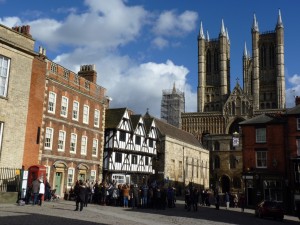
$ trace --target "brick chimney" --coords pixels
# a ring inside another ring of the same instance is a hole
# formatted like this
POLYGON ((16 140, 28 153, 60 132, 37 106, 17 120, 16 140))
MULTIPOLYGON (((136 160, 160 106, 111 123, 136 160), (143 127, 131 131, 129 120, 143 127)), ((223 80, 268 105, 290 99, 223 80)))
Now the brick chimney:
POLYGON ((12 31, 13 30, 22 34, 29 37, 32 37, 30 33, 30 27, 29 25, 25 25, 23 26, 18 26, 12 27, 12 31))
POLYGON ((80 68, 80 72, 79 70, 78 75, 93 83, 96 83, 97 79, 97 72, 95 70, 95 66, 94 64, 92 65, 81 65, 80 68))
POLYGON ((300 105, 300 96, 295 96, 295 103, 296 107, 298 105, 300 105))

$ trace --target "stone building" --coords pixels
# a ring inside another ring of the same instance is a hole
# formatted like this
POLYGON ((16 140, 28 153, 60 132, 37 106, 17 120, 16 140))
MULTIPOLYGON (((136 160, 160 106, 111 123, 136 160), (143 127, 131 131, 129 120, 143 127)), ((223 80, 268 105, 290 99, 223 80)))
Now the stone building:
POLYGON ((28 26, 15 27, 12 29, 6 27, 0 24, 0 167, 21 168, 24 154, 25 136, 27 123, 28 113, 30 94, 30 86, 33 60, 36 54, 34 51, 34 41, 30 34, 30 27, 28 26))
POLYGON ((284 30, 280 10, 279 13, 275 30, 264 32, 259 31, 258 23, 255 14, 251 31, 252 37, 252 52, 247 51, 246 43, 242 59, 243 65, 243 87, 241 87, 238 81, 232 91, 230 87, 230 41, 228 32, 222 21, 219 37, 215 39, 210 39, 208 35, 204 35, 202 23, 201 22, 198 38, 198 81, 197 112, 182 113, 182 129, 191 133, 208 146, 212 152, 211 157, 211 185, 216 187, 220 191, 231 191, 235 192, 243 190, 241 175, 243 166, 240 159, 241 155, 241 145, 239 123, 256 115, 264 113, 275 113, 283 111, 285 107, 284 52, 284 30), (235 161, 236 163, 235 169, 230 165, 235 161), (236 181, 239 176, 239 182, 236 181))
POLYGON ((155 170, 155 178, 160 181, 174 185, 177 189, 182 188, 190 183, 200 188, 204 189, 209 189, 209 151, 203 147, 199 141, 191 134, 161 120, 151 117, 147 112, 144 117, 144 121, 154 119, 155 124, 158 131, 158 136, 157 159, 153 163, 153 167, 155 170))

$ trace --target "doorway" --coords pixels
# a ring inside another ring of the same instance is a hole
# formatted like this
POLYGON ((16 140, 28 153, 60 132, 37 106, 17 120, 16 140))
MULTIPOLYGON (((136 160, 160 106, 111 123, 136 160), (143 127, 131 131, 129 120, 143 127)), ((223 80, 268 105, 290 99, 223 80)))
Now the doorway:
POLYGON ((226 193, 226 192, 230 193, 230 180, 228 176, 224 175, 221 177, 221 181, 222 193, 226 193))
POLYGON ((56 172, 55 177, 55 183, 56 195, 57 193, 60 197, 61 193, 61 188, 62 176, 62 172, 56 172))

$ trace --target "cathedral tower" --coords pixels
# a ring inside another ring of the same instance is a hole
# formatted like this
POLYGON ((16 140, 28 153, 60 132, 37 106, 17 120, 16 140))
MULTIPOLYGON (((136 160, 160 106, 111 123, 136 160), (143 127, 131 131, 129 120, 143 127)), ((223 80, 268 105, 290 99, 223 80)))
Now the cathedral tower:
POLYGON ((284 63, 284 30, 280 10, 279 13, 275 31, 268 31, 261 33, 259 31, 258 23, 254 14, 252 29, 252 59, 248 56, 246 48, 245 49, 243 59, 243 67, 244 87, 245 93, 252 95, 253 101, 253 110, 278 109, 285 109, 285 86, 284 63))
POLYGON ((229 39, 228 32, 225 28, 223 20, 222 19, 221 30, 218 38, 210 40, 208 34, 206 40, 203 31, 202 23, 201 22, 198 38, 198 88, 197 111, 200 112, 221 112, 224 104, 230 92, 230 43, 229 39))

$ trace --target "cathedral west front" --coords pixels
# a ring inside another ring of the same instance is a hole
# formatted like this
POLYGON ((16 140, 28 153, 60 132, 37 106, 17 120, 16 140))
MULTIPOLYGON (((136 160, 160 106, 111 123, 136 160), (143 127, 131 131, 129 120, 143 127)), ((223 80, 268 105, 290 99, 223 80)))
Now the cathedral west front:
POLYGON ((243 80, 241 84, 237 81, 232 91, 230 85, 230 41, 227 29, 222 20, 219 36, 214 39, 210 39, 208 34, 204 34, 201 22, 200 29, 198 37, 198 75, 197 98, 197 112, 182 113, 182 129, 193 134, 202 142, 203 146, 210 150, 210 182, 211 188, 222 193, 226 192, 240 192, 243 188, 243 184, 241 176, 243 170, 242 159, 242 154, 239 123, 254 116, 266 113, 278 113, 284 111, 285 107, 285 85, 284 62, 284 28, 281 16, 281 12, 279 11, 275 30, 260 32, 258 22, 254 14, 251 31, 252 43, 251 49, 247 49, 246 42, 242 58, 243 68, 243 80))

